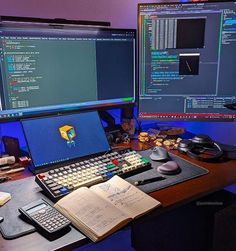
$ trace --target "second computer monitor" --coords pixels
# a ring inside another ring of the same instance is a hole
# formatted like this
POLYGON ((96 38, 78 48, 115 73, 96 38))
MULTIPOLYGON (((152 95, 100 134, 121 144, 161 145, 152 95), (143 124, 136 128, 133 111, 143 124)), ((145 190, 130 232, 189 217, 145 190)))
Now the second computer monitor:
POLYGON ((231 1, 225 2, 204 2, 199 2, 177 3, 139 4, 139 70, 140 74, 139 79, 139 118, 144 119, 173 120, 215 120, 234 121, 236 117, 235 111, 226 108, 224 105, 236 102, 236 83, 235 85, 236 73, 235 69, 236 59, 235 55, 236 47, 235 37, 236 23, 236 7, 235 2, 231 1))

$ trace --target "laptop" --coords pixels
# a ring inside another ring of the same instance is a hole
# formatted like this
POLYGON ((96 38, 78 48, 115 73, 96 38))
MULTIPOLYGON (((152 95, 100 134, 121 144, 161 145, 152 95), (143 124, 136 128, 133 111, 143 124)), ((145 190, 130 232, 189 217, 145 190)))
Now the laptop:
POLYGON ((80 113, 46 117, 31 119, 26 119, 21 121, 32 162, 30 169, 33 173, 38 173, 63 164, 72 162, 79 158, 91 155, 101 154, 110 151, 111 149, 107 139, 100 119, 98 113, 93 111, 91 112, 80 113))

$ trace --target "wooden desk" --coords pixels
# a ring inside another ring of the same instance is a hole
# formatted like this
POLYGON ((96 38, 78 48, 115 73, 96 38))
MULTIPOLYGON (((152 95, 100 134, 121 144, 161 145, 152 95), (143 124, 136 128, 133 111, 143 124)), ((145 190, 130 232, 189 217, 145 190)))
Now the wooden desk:
MULTIPOLYGON (((203 196, 221 189, 236 182, 236 160, 229 161, 220 163, 206 163, 190 159, 190 158, 181 154, 177 153, 177 151, 173 151, 173 153, 209 170, 209 174, 190 180, 184 182, 149 194, 154 198, 158 199, 162 203, 163 207, 157 210, 161 212, 164 210, 173 208, 203 196)), ((45 250, 56 249, 56 248, 65 250, 65 248, 59 246, 60 242, 55 245, 51 242, 45 239, 37 233, 32 233, 32 234, 13 240, 6 240, 0 237, 0 251, 11 250, 45 250)), ((13 178, 14 177, 18 179, 26 177, 32 175, 26 171, 21 174, 14 174, 13 178)), ((71 243, 69 248, 74 247, 77 245, 81 245, 81 243, 71 243)))
POLYGON ((208 163, 195 160, 189 157, 179 153, 177 151, 173 151, 173 153, 180 157, 184 158, 186 160, 205 168, 209 170, 208 174, 178 184, 150 194, 152 197, 157 199, 161 201, 164 208, 176 206, 196 199, 216 191, 221 189, 236 182, 236 160, 231 160, 220 163, 208 163))

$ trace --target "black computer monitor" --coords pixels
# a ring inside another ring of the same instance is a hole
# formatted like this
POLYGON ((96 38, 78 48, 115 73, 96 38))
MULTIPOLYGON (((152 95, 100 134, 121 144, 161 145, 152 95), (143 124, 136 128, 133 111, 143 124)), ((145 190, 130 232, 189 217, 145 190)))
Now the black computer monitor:
POLYGON ((33 24, 9 23, 0 25, 0 91, 1 95, 0 112, 0 121, 6 120, 77 111, 91 109, 103 109, 125 105, 131 105, 135 103, 135 85, 136 81, 135 70, 135 45, 136 33, 134 29, 117 29, 85 26, 65 25, 33 24))
POLYGON ((216 2, 210 2, 198 1, 200 2, 176 3, 161 3, 139 4, 138 9, 139 65, 139 119, 175 120, 214 121, 236 121, 236 114, 235 110, 228 109, 224 105, 236 102, 236 1, 216 2))

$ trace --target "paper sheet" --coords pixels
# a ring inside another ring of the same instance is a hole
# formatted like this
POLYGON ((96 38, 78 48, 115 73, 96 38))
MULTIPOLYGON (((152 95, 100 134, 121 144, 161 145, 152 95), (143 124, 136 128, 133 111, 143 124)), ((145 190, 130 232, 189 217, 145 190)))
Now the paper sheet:
POLYGON ((154 199, 140 190, 136 187, 121 178, 117 176, 115 176, 108 181, 104 183, 99 184, 92 187, 90 189, 97 193, 100 196, 111 203, 118 208, 127 214, 131 217, 134 218, 155 207, 161 204, 160 202, 154 199))

